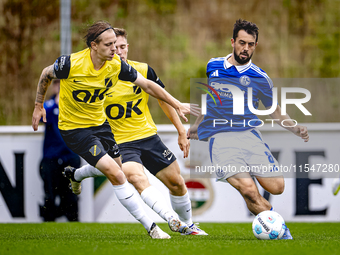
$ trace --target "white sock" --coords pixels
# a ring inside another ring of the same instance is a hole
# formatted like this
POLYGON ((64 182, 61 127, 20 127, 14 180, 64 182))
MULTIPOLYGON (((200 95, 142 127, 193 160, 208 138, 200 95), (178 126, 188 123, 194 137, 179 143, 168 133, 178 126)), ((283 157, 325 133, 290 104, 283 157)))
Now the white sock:
POLYGON ((168 221, 172 215, 173 217, 174 215, 172 211, 171 213, 171 210, 164 201, 164 199, 160 194, 160 193, 155 187, 151 186, 145 189, 144 189, 141 195, 142 200, 153 210, 161 217, 166 221, 168 221))
POLYGON ((178 215, 180 220, 184 222, 189 226, 190 226, 193 224, 192 219, 192 212, 191 203, 188 192, 185 195, 181 196, 174 196, 170 194, 170 198, 172 206, 172 207, 174 210, 178 215))
POLYGON ((127 181, 124 184, 120 185, 113 185, 114 190, 117 197, 121 203, 135 218, 137 220, 143 225, 148 232, 149 232, 153 224, 153 221, 147 216, 145 212, 142 208, 137 196, 134 194, 133 190, 129 185, 127 181))
POLYGON ((83 166, 82 167, 77 169, 75 172, 74 177, 76 181, 81 181, 86 178, 93 177, 101 176, 105 176, 101 171, 94 167, 88 164, 83 166))

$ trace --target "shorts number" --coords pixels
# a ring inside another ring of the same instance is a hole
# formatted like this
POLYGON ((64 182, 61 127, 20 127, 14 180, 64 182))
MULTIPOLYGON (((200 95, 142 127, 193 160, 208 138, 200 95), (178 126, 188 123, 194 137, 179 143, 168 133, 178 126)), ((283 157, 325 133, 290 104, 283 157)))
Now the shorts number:
POLYGON ((267 156, 270 163, 274 163, 274 159, 272 155, 270 155, 272 154, 266 151, 265 152, 265 153, 267 156))

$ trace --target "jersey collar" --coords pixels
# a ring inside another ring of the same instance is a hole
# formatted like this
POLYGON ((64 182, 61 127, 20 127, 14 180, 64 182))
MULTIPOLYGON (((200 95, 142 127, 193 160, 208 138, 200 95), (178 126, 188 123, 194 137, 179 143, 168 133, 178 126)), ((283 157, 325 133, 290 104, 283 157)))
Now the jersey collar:
MULTIPOLYGON (((239 66, 235 66, 235 67, 239 73, 240 73, 248 69, 252 63, 251 60, 247 63, 249 64, 239 66)), ((232 53, 230 54, 225 57, 224 64, 224 68, 227 69, 233 66, 228 60, 232 55, 232 53)))

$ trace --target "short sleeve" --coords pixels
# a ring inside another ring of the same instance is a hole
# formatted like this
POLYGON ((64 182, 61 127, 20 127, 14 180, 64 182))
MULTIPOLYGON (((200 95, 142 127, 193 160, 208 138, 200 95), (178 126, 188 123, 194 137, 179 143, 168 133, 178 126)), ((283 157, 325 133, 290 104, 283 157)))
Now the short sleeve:
POLYGON ((120 80, 125 81, 134 82, 137 78, 137 71, 130 65, 124 61, 121 61, 121 69, 120 73, 118 77, 120 80))
POLYGON ((260 95, 259 97, 265 107, 271 107, 272 105, 273 94, 272 87, 273 89, 273 84, 270 78, 268 77, 264 78, 261 78, 261 90, 260 95))
POLYGON ((54 66, 54 71, 58 79, 67 79, 69 75, 71 66, 70 56, 68 55, 62 55, 55 61, 54 66))
POLYGON ((151 80, 158 84, 159 85, 163 88, 165 87, 165 86, 159 78, 153 69, 149 66, 148 65, 147 78, 147 79, 151 80))

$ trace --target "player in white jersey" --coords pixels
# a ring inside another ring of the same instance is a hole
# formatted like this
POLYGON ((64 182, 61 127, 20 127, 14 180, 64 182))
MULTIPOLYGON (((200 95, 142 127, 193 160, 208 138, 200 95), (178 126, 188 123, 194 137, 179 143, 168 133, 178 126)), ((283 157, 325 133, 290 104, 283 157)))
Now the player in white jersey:
MULTIPOLYGON (((232 54, 222 58, 215 58, 210 60, 207 66, 207 74, 209 82, 208 87, 211 93, 217 93, 220 103, 217 107, 212 98, 207 96, 207 115, 199 117, 189 131, 188 136, 192 139, 209 140, 209 147, 212 164, 216 166, 225 167, 226 171, 217 172, 218 181, 224 181, 229 183, 240 192, 246 203, 249 210, 255 215, 266 210, 273 210, 271 204, 261 196, 252 177, 256 178, 260 185, 271 194, 281 194, 284 190, 284 179, 281 173, 277 171, 278 164, 272 155, 268 147, 264 142, 260 133, 256 127, 261 123, 248 106, 248 97, 252 96, 252 106, 256 110, 260 100, 268 110, 272 105, 272 82, 265 72, 252 63, 251 59, 258 42, 258 27, 253 23, 240 19, 235 22, 231 43, 233 50, 232 54), (234 114, 234 100, 244 97, 243 114, 234 114), (266 172, 263 167, 265 165, 274 171, 266 172), (248 95, 248 88, 252 88, 252 95, 248 95)), ((283 119, 288 127, 284 127, 307 142, 309 138, 306 126, 295 125, 288 115, 282 115, 278 104, 275 111, 270 115, 280 126, 283 119)), ((285 226, 286 230, 283 239, 292 239, 289 229, 285 226)))

